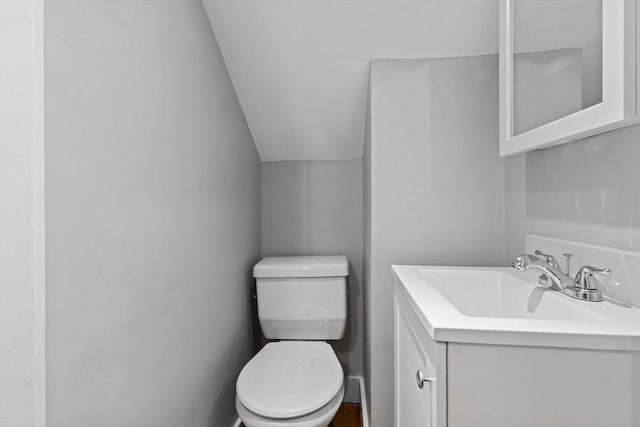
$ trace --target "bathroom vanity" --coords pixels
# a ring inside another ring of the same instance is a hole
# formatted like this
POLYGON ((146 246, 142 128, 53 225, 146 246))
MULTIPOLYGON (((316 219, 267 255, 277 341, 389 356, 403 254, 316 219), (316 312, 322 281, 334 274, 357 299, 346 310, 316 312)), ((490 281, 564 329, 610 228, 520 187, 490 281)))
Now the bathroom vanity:
POLYGON ((521 272, 508 268, 393 266, 395 281, 394 315, 395 427, 427 426, 450 427, 555 427, 631 427, 640 425, 640 309, 611 299, 600 302, 579 301, 537 284, 538 274, 533 271, 521 272))

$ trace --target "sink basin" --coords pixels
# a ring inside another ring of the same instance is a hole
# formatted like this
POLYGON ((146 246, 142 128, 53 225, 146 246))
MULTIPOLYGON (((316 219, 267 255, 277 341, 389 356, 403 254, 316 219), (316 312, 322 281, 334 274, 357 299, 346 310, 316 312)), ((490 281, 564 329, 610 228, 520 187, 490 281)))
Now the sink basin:
POLYGON ((396 279, 396 289, 406 294, 427 331, 432 338, 439 341, 602 349, 640 350, 640 309, 606 297, 603 302, 588 302, 574 299, 537 283, 539 273, 535 271, 520 272, 510 268, 401 266, 392 266, 396 279))
POLYGON ((577 304, 566 297, 544 286, 531 286, 537 279, 538 273, 524 275, 516 271, 461 269, 419 269, 420 273, 430 285, 434 287, 444 297, 461 313, 466 316, 523 319, 569 320, 573 321, 598 320, 606 319, 581 304, 577 304))

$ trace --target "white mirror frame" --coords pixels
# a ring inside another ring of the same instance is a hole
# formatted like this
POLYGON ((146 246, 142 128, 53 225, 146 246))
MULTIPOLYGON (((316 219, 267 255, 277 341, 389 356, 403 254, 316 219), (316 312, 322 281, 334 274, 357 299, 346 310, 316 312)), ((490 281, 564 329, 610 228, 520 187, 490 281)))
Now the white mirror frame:
POLYGON ((637 6, 638 0, 603 0, 603 29, 602 102, 551 122, 517 135, 513 135, 513 54, 512 2, 518 0, 500 0, 500 48, 499 52, 500 82, 500 156, 506 156, 572 141, 632 124, 638 122, 637 106, 638 100, 637 81, 640 77, 639 68, 636 63, 638 57, 637 48, 640 44, 640 35, 636 35, 636 23, 640 18, 640 12, 637 6))

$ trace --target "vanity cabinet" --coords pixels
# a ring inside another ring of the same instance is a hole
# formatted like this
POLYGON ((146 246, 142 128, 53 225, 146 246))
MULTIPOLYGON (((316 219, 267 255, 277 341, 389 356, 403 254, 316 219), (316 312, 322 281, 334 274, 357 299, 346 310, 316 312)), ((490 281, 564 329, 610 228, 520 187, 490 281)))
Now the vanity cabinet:
POLYGON ((434 341, 427 314, 421 312, 411 295, 398 279, 395 286, 394 309, 394 409, 394 427, 638 427, 640 423, 640 351, 567 348, 542 345, 507 345, 482 342, 486 338, 479 329, 478 338, 468 342, 434 341))
POLYGON ((433 427, 446 425, 446 371, 442 368, 446 366, 446 344, 437 342, 431 339, 415 315, 415 311, 410 308, 406 299, 396 299, 394 312, 395 322, 395 409, 395 425, 409 427, 433 427))
POLYGON ((640 68, 638 64, 640 34, 637 30, 640 14, 637 0, 567 0, 559 1, 537 0, 500 0, 500 155, 505 156, 564 143, 636 123, 639 117, 640 91, 640 68))

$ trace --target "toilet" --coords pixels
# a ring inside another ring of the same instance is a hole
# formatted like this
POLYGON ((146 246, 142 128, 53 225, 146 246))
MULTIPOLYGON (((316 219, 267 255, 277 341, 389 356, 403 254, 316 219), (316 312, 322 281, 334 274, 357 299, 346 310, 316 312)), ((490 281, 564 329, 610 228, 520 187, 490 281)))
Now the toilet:
POLYGON ((238 415, 246 427, 324 427, 328 425, 340 407, 344 394, 344 373, 333 348, 325 341, 343 338, 346 325, 348 260, 345 256, 329 256, 266 257, 255 265, 253 272, 256 279, 258 318, 264 336, 270 340, 242 369, 236 383, 236 407, 238 415))

